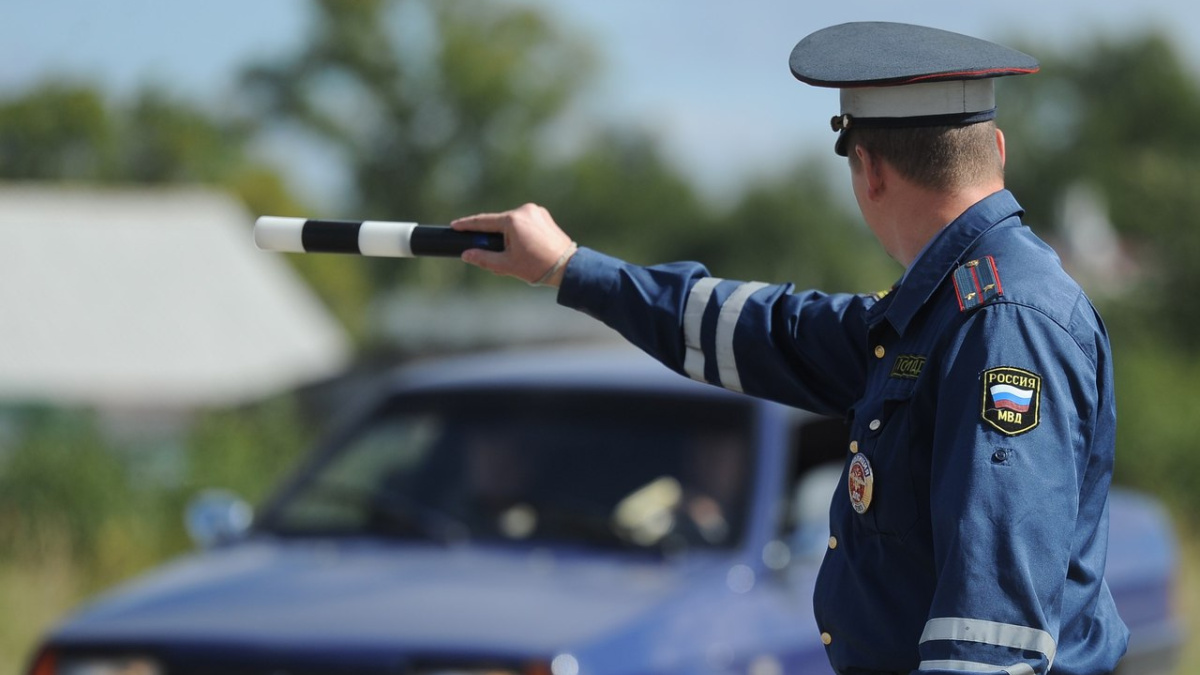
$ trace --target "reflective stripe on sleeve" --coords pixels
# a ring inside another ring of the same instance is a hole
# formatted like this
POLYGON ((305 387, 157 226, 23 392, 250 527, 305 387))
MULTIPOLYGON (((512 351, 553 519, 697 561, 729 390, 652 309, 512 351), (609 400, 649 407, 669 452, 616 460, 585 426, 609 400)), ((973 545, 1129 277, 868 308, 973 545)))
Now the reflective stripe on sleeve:
POLYGON ((1020 663, 1008 666, 1001 666, 974 662, 950 660, 930 660, 920 662, 919 670, 948 670, 974 673, 985 672, 1002 672, 1011 675, 1035 675, 1034 669, 1026 663, 1020 663))
MULTIPOLYGON (((1050 634, 1042 630, 1011 624, 964 618, 935 618, 928 621, 920 639, 920 643, 939 640, 954 640, 981 643, 1015 649, 1037 651, 1047 656, 1048 663, 1052 664, 1056 651, 1056 643, 1050 634)), ((999 671, 1006 667, 997 667, 999 671)))
POLYGON ((685 306, 683 323, 686 352, 684 364, 685 372, 694 380, 705 382, 705 357, 701 344, 701 329, 704 314, 716 287, 723 280, 716 278, 709 277, 698 280, 690 291, 685 306))
POLYGON ((735 330, 745 305, 753 293, 769 285, 757 281, 740 285, 727 299, 722 305, 718 319, 716 331, 716 357, 722 386, 739 393, 743 392, 737 367, 736 358, 733 345, 735 330))

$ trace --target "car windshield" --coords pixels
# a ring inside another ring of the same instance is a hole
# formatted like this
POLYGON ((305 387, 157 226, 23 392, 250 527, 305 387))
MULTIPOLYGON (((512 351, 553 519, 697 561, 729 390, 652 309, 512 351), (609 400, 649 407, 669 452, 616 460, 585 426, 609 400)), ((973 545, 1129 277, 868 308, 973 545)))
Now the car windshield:
POLYGON ((731 547, 741 535, 751 470, 750 409, 744 402, 727 398, 651 396, 640 394, 506 389, 492 392, 468 391, 395 397, 345 442, 317 457, 260 521, 260 528, 280 534, 373 535, 453 541, 565 542, 659 551, 673 547, 731 547))

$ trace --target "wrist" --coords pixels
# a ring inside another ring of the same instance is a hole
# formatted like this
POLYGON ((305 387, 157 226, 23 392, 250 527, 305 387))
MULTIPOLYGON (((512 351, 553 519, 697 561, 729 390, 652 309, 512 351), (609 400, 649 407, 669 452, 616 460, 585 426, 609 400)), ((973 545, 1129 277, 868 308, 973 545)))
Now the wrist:
POLYGON ((572 240, 567 247, 553 264, 541 277, 529 284, 533 286, 545 286, 558 287, 561 283, 568 263, 578 249, 577 244, 572 240))

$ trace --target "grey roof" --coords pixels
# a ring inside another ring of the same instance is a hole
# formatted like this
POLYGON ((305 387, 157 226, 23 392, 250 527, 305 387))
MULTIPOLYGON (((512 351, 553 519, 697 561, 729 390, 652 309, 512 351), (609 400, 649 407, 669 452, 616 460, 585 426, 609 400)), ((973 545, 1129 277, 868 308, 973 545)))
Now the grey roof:
POLYGON ((392 345, 407 353, 424 354, 484 350, 522 345, 554 344, 603 343, 621 342, 620 336, 601 322, 574 310, 556 305, 554 288, 527 288, 519 282, 509 280, 508 289, 503 292, 432 291, 419 287, 399 288, 377 299, 370 310, 374 330, 392 345))
POLYGON ((341 372, 350 358, 350 342, 344 330, 281 257, 256 250, 251 239, 252 216, 230 196, 206 189, 119 189, 18 183, 0 186, 0 400, 125 407, 172 408, 243 403, 341 372))

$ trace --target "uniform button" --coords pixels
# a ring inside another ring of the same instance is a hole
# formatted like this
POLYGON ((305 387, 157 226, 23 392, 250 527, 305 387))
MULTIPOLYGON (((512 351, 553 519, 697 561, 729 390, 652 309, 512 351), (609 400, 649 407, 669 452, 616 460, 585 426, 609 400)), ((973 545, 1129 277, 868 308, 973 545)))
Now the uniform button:
POLYGON ((870 430, 875 431, 879 429, 881 425, 881 421, 878 419, 872 419, 868 426, 870 430))
POLYGON ((882 359, 885 355, 886 352, 884 347, 881 345, 877 345, 874 349, 874 354, 876 358, 882 359))
POLYGON ((828 545, 830 549, 836 549, 838 544, 837 538, 834 535, 829 537, 828 545))
POLYGON ((856 453, 859 451, 858 442, 856 441, 851 441, 849 445, 849 450, 850 448, 851 453, 856 453))
POLYGON ((832 636, 827 632, 823 632, 821 635, 821 640, 824 645, 830 645, 832 641, 832 636))

